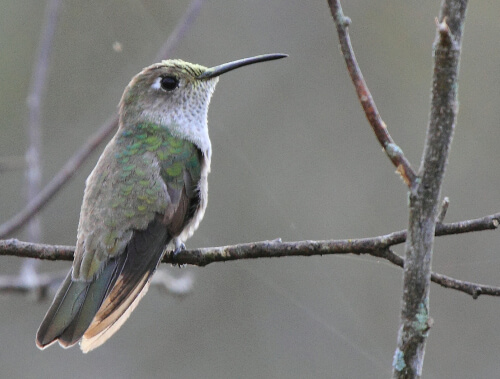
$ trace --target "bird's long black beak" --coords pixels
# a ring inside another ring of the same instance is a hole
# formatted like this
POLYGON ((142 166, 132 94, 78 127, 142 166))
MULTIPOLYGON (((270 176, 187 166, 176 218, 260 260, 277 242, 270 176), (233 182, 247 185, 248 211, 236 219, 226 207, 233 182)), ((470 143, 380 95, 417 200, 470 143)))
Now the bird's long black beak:
POLYGON ((249 65, 256 63, 279 59, 285 58, 289 56, 286 54, 264 54, 266 55, 261 55, 242 59, 227 63, 216 66, 208 69, 203 73, 197 77, 197 79, 204 80, 216 77, 225 73, 244 66, 249 65))

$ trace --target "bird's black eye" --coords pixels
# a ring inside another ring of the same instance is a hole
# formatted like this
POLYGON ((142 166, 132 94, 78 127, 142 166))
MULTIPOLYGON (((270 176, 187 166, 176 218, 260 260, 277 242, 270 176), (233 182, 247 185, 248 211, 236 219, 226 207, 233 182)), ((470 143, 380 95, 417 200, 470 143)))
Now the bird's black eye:
POLYGON ((165 76, 167 77, 162 77, 160 81, 161 87, 163 90, 168 91, 172 91, 176 89, 179 85, 179 81, 176 77, 170 76, 165 76))

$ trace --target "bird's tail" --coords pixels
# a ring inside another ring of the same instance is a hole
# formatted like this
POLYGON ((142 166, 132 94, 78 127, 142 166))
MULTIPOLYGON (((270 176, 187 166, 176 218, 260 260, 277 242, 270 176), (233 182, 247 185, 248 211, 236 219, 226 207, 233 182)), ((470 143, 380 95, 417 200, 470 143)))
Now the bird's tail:
POLYGON ((66 348, 72 346, 81 340, 81 350, 87 352, 101 345, 119 329, 147 291, 149 282, 163 255, 164 249, 170 240, 166 227, 156 218, 145 230, 135 232, 124 252, 116 258, 109 260, 104 269, 96 278, 89 282, 72 280, 71 271, 65 279, 37 332, 36 341, 38 347, 42 349, 57 341, 61 346, 66 348))

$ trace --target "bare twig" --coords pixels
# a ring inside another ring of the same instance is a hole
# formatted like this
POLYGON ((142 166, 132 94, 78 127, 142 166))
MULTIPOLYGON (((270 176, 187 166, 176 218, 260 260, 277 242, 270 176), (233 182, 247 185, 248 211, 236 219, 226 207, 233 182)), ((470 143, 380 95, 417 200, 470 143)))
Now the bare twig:
POLYGON ((339 0, 328 0, 329 7, 334 20, 339 38, 341 50, 358 97, 367 118, 379 142, 390 159, 396 168, 396 172, 401 176, 407 186, 410 187, 415 183, 416 175, 409 162, 404 155, 402 150, 394 141, 388 132, 386 124, 382 119, 365 81, 356 59, 350 40, 348 32, 348 27, 351 21, 348 17, 344 16, 339 0))
MULTIPOLYGON (((400 245, 406 241, 406 229, 376 237, 355 239, 326 241, 327 245, 323 245, 319 250, 329 250, 325 252, 319 252, 315 254, 295 254, 291 251, 290 255, 353 254, 366 254, 372 251, 381 251, 393 246, 400 245)), ((36 244, 18 241, 16 238, 6 240, 0 240, 0 255, 39 259, 55 261, 73 261, 74 246, 36 244)), ((443 236, 477 232, 497 229, 500 224, 500 213, 496 213, 480 218, 436 225, 436 236, 443 236)), ((207 248, 195 250, 187 250, 178 254, 175 262, 166 255, 164 263, 189 264, 204 266, 217 260, 208 261, 208 255, 219 248, 207 248), (202 255, 206 255, 203 259, 202 255), (186 260, 182 260, 183 256, 186 260)), ((233 254, 234 259, 244 259, 236 257, 239 254, 247 254, 248 250, 238 253, 237 249, 245 245, 236 245, 236 249, 233 254)), ((230 254, 226 254, 224 261, 231 260, 230 254)), ((255 243, 257 248, 262 248, 263 244, 255 243)), ((314 243, 321 243, 325 241, 310 241, 314 243)), ((245 258, 252 258, 250 255, 245 258)))
POLYGON ((440 274, 432 272, 431 275, 431 280, 445 288, 454 289, 458 290, 470 295, 476 300, 480 295, 500 296, 500 287, 485 285, 474 283, 467 282, 459 280, 440 274))
POLYGON ((48 260, 55 261, 59 260, 64 261, 73 261, 74 246, 38 244, 20 241, 16 239, 9 239, 7 240, 0 240, 0 255, 7 256, 14 256, 26 258, 35 258, 43 260, 48 260))
MULTIPOLYGON (((21 227, 47 204, 54 196, 73 176, 78 169, 86 160, 90 155, 112 132, 118 126, 118 120, 117 115, 113 116, 93 135, 89 139, 81 149, 74 155, 67 162, 38 195, 29 202, 21 211, 6 222, 0 225, 0 238, 5 238, 21 227)), ((190 4, 185 14, 179 21, 166 42, 160 49, 158 60, 166 59, 171 55, 191 26, 199 13, 204 0, 193 0, 190 4)))
MULTIPOLYGON (((181 251, 178 255, 166 254, 162 262, 179 265, 186 264, 201 266, 205 266, 211 263, 247 259, 300 256, 351 254, 361 255, 365 254, 384 259, 400 267, 404 267, 404 259, 390 251, 390 247, 406 242, 406 230, 392 233, 372 238, 340 240, 284 242, 280 240, 258 242, 218 247, 205 248, 181 251)), ((0 255, 24 257, 51 260, 65 260, 69 261, 73 260, 74 247, 53 245, 33 244, 11 239, 9 240, 0 240, 0 255)), ((436 229, 436 235, 448 235, 497 229, 499 224, 500 213, 477 219, 445 224, 439 224, 436 229)), ((468 294, 475 298, 481 295, 500 296, 500 288, 457 280, 434 272, 431 280, 447 288, 451 288, 468 294)))
MULTIPOLYGON (((469 295, 476 299, 481 295, 500 296, 500 287, 492 286, 469 282, 458 280, 442 274, 431 272, 431 281, 442 286, 442 287, 459 291, 469 295)), ((380 253, 380 257, 385 259, 394 264, 402 268, 404 267, 404 259, 390 250, 389 248, 380 253)))
MULTIPOLYGON (((218 261, 228 261, 236 259, 258 258, 262 256, 253 257, 251 253, 251 247, 263 250, 262 257, 295 256, 333 254, 368 254, 374 251, 380 251, 404 243, 406 239, 407 232, 403 230, 371 238, 319 241, 303 241, 311 246, 316 245, 315 251, 303 251, 303 255, 297 250, 300 246, 293 242, 288 242, 289 246, 295 250, 290 250, 289 254, 273 255, 265 255, 265 247, 269 242, 235 245, 234 250, 212 259, 209 255, 225 248, 209 248, 193 250, 187 250, 178 254, 175 261, 167 255, 163 263, 188 264, 203 266, 218 261)), ((24 242, 13 239, 0 240, 0 256, 13 256, 46 260, 64 260, 69 261, 73 260, 74 247, 70 246, 39 244, 24 242)), ((444 224, 436 225, 435 236, 440 236, 460 234, 497 229, 500 224, 500 213, 485 216, 485 217, 444 224)), ((282 248, 288 245, 281 244, 282 248)))
MULTIPOLYGON (((410 213, 403 279, 404 286, 401 310, 401 321, 398 334, 397 346, 393 361, 393 378, 421 378, 426 342, 431 323, 429 315, 429 296, 432 253, 441 189, 455 126, 458 109, 457 90, 461 43, 467 0, 443 0, 434 46, 434 69, 430 118, 422 160, 419 172, 419 180, 410 188, 409 205, 410 213)), ((443 278, 442 285, 446 282, 443 278)))
POLYGON ((438 216, 436 220, 436 223, 439 224, 443 223, 446 216, 447 211, 449 206, 449 199, 448 197, 444 197, 443 201, 442 201, 440 210, 438 216))
MULTIPOLYGON (((377 110, 355 59, 347 30, 350 20, 344 16, 338 0, 327 0, 338 32, 341 48, 347 67, 368 120, 382 146, 410 189, 410 218, 406 248, 406 263, 404 269, 404 286, 400 328, 398 336, 398 344, 393 363, 393 377, 398 378, 415 378, 421 376, 426 339, 431 323, 428 314, 428 300, 432 247, 435 233, 446 213, 446 205, 441 214, 437 217, 440 192, 452 139, 458 107, 457 96, 457 82, 460 52, 460 45, 467 0, 444 0, 434 49, 435 65, 431 114, 422 161, 418 176, 411 168, 402 151, 393 141, 377 110)), ((445 277, 440 276, 441 284, 446 283, 445 277)))

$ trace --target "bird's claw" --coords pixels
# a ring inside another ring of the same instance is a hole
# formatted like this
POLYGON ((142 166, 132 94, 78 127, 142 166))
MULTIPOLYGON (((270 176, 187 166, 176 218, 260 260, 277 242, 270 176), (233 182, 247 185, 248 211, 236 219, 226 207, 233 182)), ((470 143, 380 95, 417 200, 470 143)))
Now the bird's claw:
POLYGON ((181 242, 182 243, 176 244, 176 245, 175 251, 174 249, 173 254, 174 258, 176 256, 183 251, 187 249, 186 248, 185 244, 181 242))

